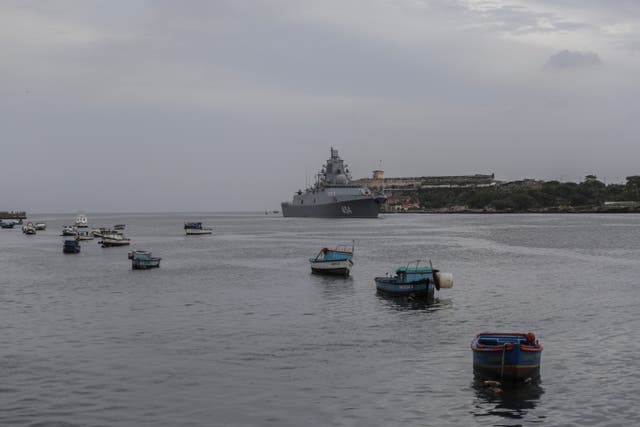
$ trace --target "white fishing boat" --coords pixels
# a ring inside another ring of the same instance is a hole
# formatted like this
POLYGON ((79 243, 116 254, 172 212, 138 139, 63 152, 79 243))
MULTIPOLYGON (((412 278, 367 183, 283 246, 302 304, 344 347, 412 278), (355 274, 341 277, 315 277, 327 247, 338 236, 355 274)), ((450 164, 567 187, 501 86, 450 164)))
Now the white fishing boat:
POLYGON ((95 237, 103 237, 104 235, 108 235, 115 234, 122 235, 123 233, 122 232, 118 230, 114 230, 102 227, 97 229, 92 230, 91 234, 95 237))
POLYGON ((86 215, 82 213, 79 213, 75 218, 74 222, 74 226, 78 228, 84 228, 88 227, 88 219, 86 215))
POLYGON ((84 230, 82 231, 78 231, 76 235, 76 240, 79 241, 83 241, 92 240, 95 238, 93 234, 88 231, 84 230))
POLYGON ((102 236, 102 240, 98 243, 102 243, 102 247, 123 246, 130 244, 130 239, 126 238, 121 234, 107 234, 102 236))
POLYGON ((203 227, 202 222, 186 222, 184 225, 186 235, 199 235, 212 234, 212 228, 203 227))
POLYGON ((32 222, 27 222, 27 224, 22 227, 22 230, 24 234, 31 235, 35 235, 36 233, 36 229, 32 222))
POLYGON ((77 230, 75 227, 71 226, 63 226, 61 236, 76 236, 77 232, 77 230))

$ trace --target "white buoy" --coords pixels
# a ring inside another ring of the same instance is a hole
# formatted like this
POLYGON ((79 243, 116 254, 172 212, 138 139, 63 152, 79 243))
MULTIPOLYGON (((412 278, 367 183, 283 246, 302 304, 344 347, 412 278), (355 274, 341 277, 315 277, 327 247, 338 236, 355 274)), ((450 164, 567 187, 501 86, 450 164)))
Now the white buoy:
POLYGON ((452 273, 444 273, 438 272, 436 274, 440 289, 449 289, 453 287, 453 282, 452 273))

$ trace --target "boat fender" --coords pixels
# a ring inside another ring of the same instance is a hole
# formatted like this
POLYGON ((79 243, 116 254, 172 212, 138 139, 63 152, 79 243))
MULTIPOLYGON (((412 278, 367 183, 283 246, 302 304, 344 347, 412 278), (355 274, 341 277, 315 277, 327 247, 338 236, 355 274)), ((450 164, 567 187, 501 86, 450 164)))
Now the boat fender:
POLYGON ((453 287, 453 282, 452 273, 445 273, 437 272, 439 273, 435 273, 435 279, 436 287, 438 290, 443 289, 449 289, 453 287))
POLYGON ((532 344, 530 345, 535 345, 536 341, 536 337, 534 333, 530 332, 529 331, 526 335, 527 342, 530 343, 532 344))

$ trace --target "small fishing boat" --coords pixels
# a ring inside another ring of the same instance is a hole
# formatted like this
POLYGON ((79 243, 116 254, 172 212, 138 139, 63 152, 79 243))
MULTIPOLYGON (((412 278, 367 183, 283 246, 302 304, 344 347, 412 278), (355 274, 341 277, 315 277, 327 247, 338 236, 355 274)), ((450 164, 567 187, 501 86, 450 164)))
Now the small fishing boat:
POLYGON ((186 235, 197 235, 212 234, 212 228, 203 227, 202 222, 185 222, 184 227, 186 235))
POLYGON ((27 224, 22 227, 22 232, 27 235, 35 235, 36 233, 36 229, 32 222, 30 220, 27 224))
POLYGON ((145 269, 156 268, 160 266, 161 258, 157 257, 153 257, 151 252, 147 251, 136 250, 134 251, 129 251, 128 258, 132 260, 132 269, 145 269))
POLYGON ((85 241, 92 240, 95 238, 92 233, 89 232, 85 230, 81 230, 83 231, 78 231, 76 235, 76 240, 79 241, 85 241))
POLYGON ((12 221, 8 222, 0 221, 0 228, 5 229, 10 229, 14 228, 15 224, 16 223, 12 221))
POLYGON ((523 379, 535 377, 539 374, 541 355, 543 348, 533 333, 499 333, 483 332, 476 335, 470 344, 473 352, 473 366, 475 374, 502 378, 523 379))
POLYGON ((44 223, 36 223, 35 226, 36 230, 40 231, 45 230, 46 230, 46 224, 44 223))
POLYGON ((88 226, 88 220, 87 216, 83 213, 79 213, 75 218, 74 222, 74 226, 77 228, 87 228, 88 226))
POLYGON ((63 253, 70 254, 74 254, 79 253, 81 248, 79 242, 75 240, 65 240, 63 246, 63 253))
POLYGON ((102 236, 102 240, 99 243, 104 247, 124 246, 130 244, 130 239, 126 238, 121 234, 106 234, 102 236))
POLYGON ((109 229, 109 228, 100 227, 100 228, 92 230, 91 234, 95 237, 99 237, 101 238, 106 235, 123 235, 122 231, 109 229))
POLYGON ((117 224, 113 226, 113 229, 116 230, 123 230, 127 227, 126 226, 125 224, 117 224))
POLYGON ((77 230, 75 227, 71 226, 63 226, 61 236, 76 236, 77 232, 77 230))
POLYGON ((436 290, 452 288, 453 284, 452 273, 442 273, 432 267, 432 265, 426 266, 420 266, 418 260, 414 263, 410 263, 405 266, 398 268, 395 276, 375 277, 376 288, 378 292, 395 296, 401 296, 433 300, 436 290))
POLYGON ((348 277, 353 263, 352 259, 353 257, 354 248, 353 243, 349 249, 347 245, 339 246, 335 248, 324 248, 313 258, 309 258, 312 272, 317 274, 338 275, 348 277))

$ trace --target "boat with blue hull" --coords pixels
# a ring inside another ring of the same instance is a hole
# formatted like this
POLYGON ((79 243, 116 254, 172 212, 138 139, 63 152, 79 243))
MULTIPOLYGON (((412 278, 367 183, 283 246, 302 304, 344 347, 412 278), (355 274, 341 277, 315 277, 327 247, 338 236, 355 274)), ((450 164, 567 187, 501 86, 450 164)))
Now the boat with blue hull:
POLYGON ((129 251, 128 258, 132 260, 132 269, 143 269, 158 268, 160 265, 161 257, 153 257, 151 252, 147 251, 136 250, 134 251, 129 251))
POLYGON ((412 263, 397 269, 395 276, 375 277, 376 288, 378 292, 394 296, 408 297, 422 299, 433 300, 437 290, 454 287, 451 273, 442 273, 430 266, 420 266, 418 261, 412 263))
POLYGON ((473 364, 475 375, 498 378, 508 378, 516 380, 522 380, 539 376, 541 357, 543 348, 533 333, 505 333, 483 332, 476 335, 470 344, 473 354, 473 364))
POLYGON ((352 184, 351 177, 348 167, 338 155, 338 150, 331 148, 331 155, 322 169, 316 176, 316 181, 314 185, 304 191, 300 190, 294 194, 293 201, 281 203, 283 217, 357 218, 377 218, 382 204, 387 200, 383 194, 375 194, 367 188, 352 184))
POLYGON ((80 252, 81 248, 80 244, 78 241, 74 240, 65 240, 63 246, 63 253, 68 254, 76 254, 80 252))
POLYGON ((350 251, 346 245, 333 248, 324 248, 313 258, 308 259, 313 273, 330 275, 338 275, 348 277, 353 264, 353 256, 354 248, 352 244, 350 251))

